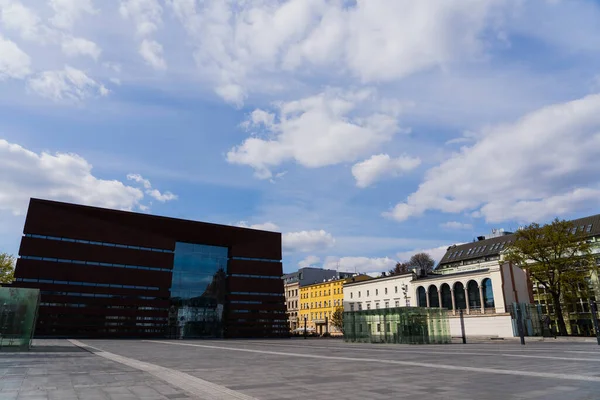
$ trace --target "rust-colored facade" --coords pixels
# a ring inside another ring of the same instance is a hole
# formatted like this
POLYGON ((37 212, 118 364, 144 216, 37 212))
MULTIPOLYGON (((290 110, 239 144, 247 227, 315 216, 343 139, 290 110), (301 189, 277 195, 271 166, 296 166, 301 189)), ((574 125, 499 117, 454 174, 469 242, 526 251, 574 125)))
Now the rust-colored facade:
POLYGON ((42 294, 36 336, 108 337, 287 337, 281 261, 281 234, 277 233, 70 204, 31 198, 15 272, 15 286, 39 288, 42 294))

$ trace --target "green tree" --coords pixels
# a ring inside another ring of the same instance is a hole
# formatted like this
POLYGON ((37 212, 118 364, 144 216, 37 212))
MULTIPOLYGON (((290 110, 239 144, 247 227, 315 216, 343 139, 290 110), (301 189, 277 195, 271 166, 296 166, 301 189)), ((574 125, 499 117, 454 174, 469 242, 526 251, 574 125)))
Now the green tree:
POLYGON ((337 307, 333 314, 331 318, 332 320, 331 322, 333 326, 343 333, 344 331, 344 315, 344 311, 343 307, 339 306, 341 307, 337 307))
POLYGON ((6 253, 0 253, 0 283, 11 283, 14 279, 14 266, 15 260, 14 256, 10 255, 6 253))
POLYGON ((589 277, 591 268, 596 268, 591 246, 586 240, 586 236, 582 229, 576 229, 571 222, 555 219, 552 223, 541 226, 534 223, 516 232, 514 241, 507 246, 504 255, 506 260, 526 270, 538 283, 542 285, 551 296, 560 335, 568 335, 560 300, 574 288, 583 288, 587 287, 586 277, 589 277))

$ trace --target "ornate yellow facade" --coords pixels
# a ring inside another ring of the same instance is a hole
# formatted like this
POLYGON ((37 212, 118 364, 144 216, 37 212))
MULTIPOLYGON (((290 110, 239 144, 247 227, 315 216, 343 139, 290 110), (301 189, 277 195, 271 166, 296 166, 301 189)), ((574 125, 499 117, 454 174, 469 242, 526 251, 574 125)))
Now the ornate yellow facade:
POLYGON ((333 335, 341 335, 341 332, 333 326, 331 319, 333 314, 338 307, 343 307, 343 285, 347 282, 353 282, 371 279, 369 276, 363 275, 342 279, 334 279, 327 281, 300 287, 300 308, 298 311, 298 328, 304 328, 306 320, 307 332, 312 333, 323 334, 327 332, 333 335))

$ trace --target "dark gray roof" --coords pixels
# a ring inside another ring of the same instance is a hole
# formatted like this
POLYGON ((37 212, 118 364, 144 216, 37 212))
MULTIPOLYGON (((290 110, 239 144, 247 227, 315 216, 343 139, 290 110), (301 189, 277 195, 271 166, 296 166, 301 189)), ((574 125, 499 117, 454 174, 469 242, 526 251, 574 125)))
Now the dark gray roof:
MULTIPOLYGON (((515 240, 515 234, 509 234, 459 245, 450 246, 447 251, 438 264, 438 268, 446 266, 457 262, 483 258, 484 257, 496 256, 511 242, 515 240)), ((600 235, 600 214, 577 219, 571 221, 575 229, 582 229, 590 236, 600 235)))

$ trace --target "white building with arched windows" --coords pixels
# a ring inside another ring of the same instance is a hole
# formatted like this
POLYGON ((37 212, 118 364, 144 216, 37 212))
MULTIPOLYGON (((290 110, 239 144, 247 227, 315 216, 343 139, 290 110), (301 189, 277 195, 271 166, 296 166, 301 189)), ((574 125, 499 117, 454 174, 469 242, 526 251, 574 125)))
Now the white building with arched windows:
POLYGON ((423 274, 418 271, 397 275, 388 276, 366 281, 344 284, 344 311, 350 311, 411 306, 443 308, 449 309, 451 336, 461 336, 459 313, 462 309, 465 325, 466 336, 503 337, 513 337, 514 333, 510 310, 513 303, 533 303, 533 298, 527 276, 524 271, 501 260, 500 254, 510 237, 502 235, 489 238, 481 238, 476 242, 449 247, 434 273, 423 274))

